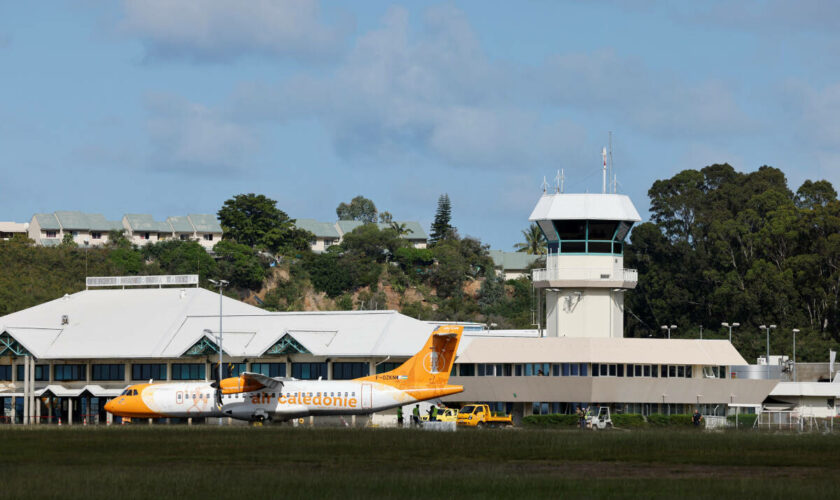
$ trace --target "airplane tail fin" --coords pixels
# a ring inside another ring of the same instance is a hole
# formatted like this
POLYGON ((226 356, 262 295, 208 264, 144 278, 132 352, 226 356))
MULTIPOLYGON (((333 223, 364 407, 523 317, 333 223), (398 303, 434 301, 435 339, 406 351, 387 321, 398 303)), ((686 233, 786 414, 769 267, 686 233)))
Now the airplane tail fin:
POLYGON ((374 381, 402 388, 439 387, 447 385, 457 352, 458 347, 463 331, 463 326, 444 325, 436 328, 420 351, 400 366, 388 372, 367 377, 360 379, 366 381, 374 381))

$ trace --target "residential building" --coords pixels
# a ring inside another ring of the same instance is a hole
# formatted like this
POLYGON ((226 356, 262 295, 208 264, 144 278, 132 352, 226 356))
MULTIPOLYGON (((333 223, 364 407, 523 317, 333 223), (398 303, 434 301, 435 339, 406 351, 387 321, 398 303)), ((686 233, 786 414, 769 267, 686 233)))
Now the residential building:
POLYGON ((33 215, 29 225, 28 233, 30 238, 38 245, 53 246, 60 244, 66 235, 71 235, 73 242, 80 246, 94 246, 108 243, 108 233, 113 230, 122 230, 122 224, 118 221, 110 221, 100 214, 93 214, 76 211, 58 211, 53 213, 42 213, 33 215))
POLYGON ((0 240, 7 240, 11 238, 17 234, 27 235, 28 231, 29 223, 6 222, 0 221, 0 240))
POLYGON ((155 221, 151 215, 147 214, 125 214, 122 220, 122 224, 125 229, 125 236, 134 244, 139 245, 143 245, 168 239, 173 237, 173 229, 169 222, 163 221, 155 221))
POLYGON ((496 270, 500 273, 504 280, 516 279, 527 276, 530 277, 532 267, 542 259, 544 262, 545 256, 528 254, 524 252, 507 252, 499 250, 489 250, 490 256, 493 260, 496 270))
POLYGON ((314 219, 297 219, 295 223, 296 227, 310 232, 314 235, 314 239, 310 243, 312 251, 319 253, 324 251, 331 246, 340 243, 341 236, 333 223, 320 222, 314 219))
MULTIPOLYGON (((342 220, 331 223, 318 221, 314 219, 296 219, 295 226, 313 233, 315 237, 311 244, 312 251, 321 253, 330 246, 339 244, 343 240, 344 236, 364 224, 360 221, 350 221, 342 220)), ((415 248, 426 248, 428 239, 420 224, 415 221, 398 221, 394 223, 403 228, 404 233, 399 236, 406 240, 415 248)), ((391 224, 385 223, 375 223, 380 230, 391 228, 391 224)))

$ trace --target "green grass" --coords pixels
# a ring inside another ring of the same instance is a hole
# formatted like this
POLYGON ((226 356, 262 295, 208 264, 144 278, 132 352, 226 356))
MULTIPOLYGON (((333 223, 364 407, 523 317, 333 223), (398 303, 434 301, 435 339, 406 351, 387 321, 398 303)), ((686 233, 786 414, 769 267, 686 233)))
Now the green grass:
POLYGON ((778 498, 830 497, 834 492, 840 463, 839 436, 770 434, 745 432, 717 433, 666 430, 591 432, 559 430, 461 430, 451 433, 388 429, 308 429, 193 426, 134 427, 0 429, 0 497, 9 498, 296 498, 469 498, 598 497, 693 498, 731 496, 778 498))

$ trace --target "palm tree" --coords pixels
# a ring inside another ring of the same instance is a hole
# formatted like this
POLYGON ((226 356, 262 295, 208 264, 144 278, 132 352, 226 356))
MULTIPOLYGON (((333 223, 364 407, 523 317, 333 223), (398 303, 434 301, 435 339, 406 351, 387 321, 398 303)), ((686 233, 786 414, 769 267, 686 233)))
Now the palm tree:
POLYGON ((536 223, 532 223, 527 230, 522 231, 525 241, 514 245, 518 252, 525 252, 532 255, 543 255, 547 253, 547 243, 543 234, 539 227, 536 223))
POLYGON ((390 228, 396 232, 398 236, 402 236, 410 232, 407 227, 407 223, 399 223, 395 221, 390 221, 390 228))

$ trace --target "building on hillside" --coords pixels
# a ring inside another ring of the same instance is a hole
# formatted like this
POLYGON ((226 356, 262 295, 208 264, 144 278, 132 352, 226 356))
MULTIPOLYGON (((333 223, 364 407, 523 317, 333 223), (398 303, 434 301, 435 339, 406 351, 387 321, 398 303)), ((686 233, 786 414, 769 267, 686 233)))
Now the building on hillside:
POLYGON ((541 260, 545 258, 544 256, 528 254, 524 252, 507 252, 499 250, 490 250, 489 255, 493 260, 495 268, 505 280, 517 279, 523 277, 530 277, 531 273, 531 268, 541 260))
POLYGON ((8 222, 0 221, 0 240, 7 240, 13 237, 18 234, 27 235, 29 226, 30 224, 26 223, 8 222))
MULTIPOLYGON (((358 221, 346 221, 342 220, 331 223, 318 221, 314 219, 297 219, 295 223, 296 227, 312 232, 315 236, 314 240, 310 243, 312 251, 320 253, 324 251, 332 245, 337 245, 343 240, 344 236, 365 223, 358 221)), ((405 231, 399 236, 408 241, 415 248, 427 248, 427 236, 418 222, 412 221, 396 221, 395 223, 405 231)), ((375 223, 380 230, 389 229, 392 225, 385 223, 375 223)))
POLYGON ((314 236, 314 240, 310 241, 311 251, 319 253, 324 252, 327 248, 340 242, 341 236, 336 228, 334 224, 318 221, 314 219, 297 219, 295 223, 297 228, 311 232, 314 236))
POLYGON ((74 242, 80 246, 96 246, 108 243, 108 233, 113 230, 124 230, 126 236, 133 244, 142 245, 172 238, 183 240, 197 240, 208 252, 222 238, 222 229, 215 216, 207 214, 190 214, 186 216, 169 217, 164 221, 155 221, 150 214, 127 214, 119 221, 108 221, 100 214, 91 214, 75 211, 58 211, 53 213, 41 213, 33 215, 28 228, 28 235, 37 245, 52 246, 60 244, 66 234, 71 234, 74 242))
POLYGON ((152 215, 146 214, 127 214, 123 216, 122 223, 126 236, 132 244, 143 245, 169 239, 173 237, 173 228, 167 221, 155 221, 152 215))
POLYGON ((71 235, 73 242, 80 246, 94 246, 108 243, 108 233, 113 230, 119 230, 123 228, 121 222, 106 220, 102 214, 93 214, 76 211, 58 211, 53 213, 34 214, 30 222, 28 232, 29 236, 36 244, 44 246, 54 246, 60 244, 66 235, 71 235))

